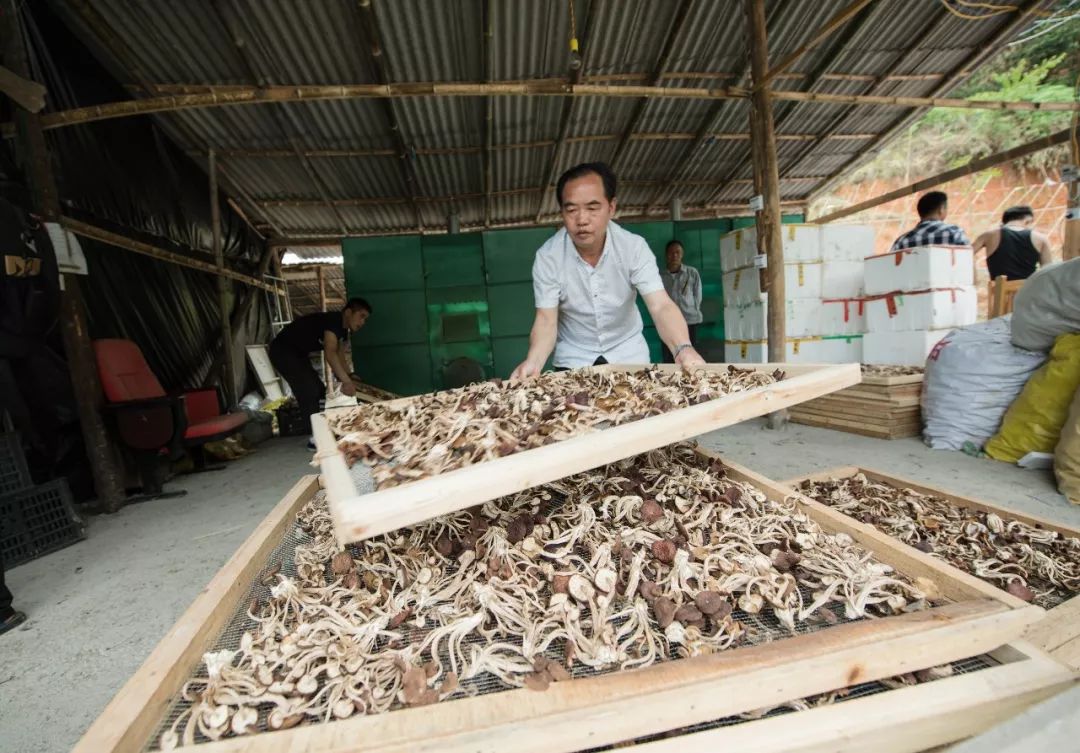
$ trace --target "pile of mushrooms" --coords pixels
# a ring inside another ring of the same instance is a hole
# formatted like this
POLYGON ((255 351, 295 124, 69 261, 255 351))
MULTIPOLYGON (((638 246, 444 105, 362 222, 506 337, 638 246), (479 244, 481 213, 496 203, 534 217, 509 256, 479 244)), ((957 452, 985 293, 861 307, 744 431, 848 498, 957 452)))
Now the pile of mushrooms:
POLYGON ((849 478, 801 483, 800 491, 929 554, 940 558, 1018 597, 1050 609, 1080 592, 1080 539, 986 512, 957 506, 942 498, 869 480, 861 473, 849 478))
POLYGON ((583 674, 648 666, 661 661, 710 653, 836 622, 924 609, 935 595, 932 582, 914 584, 874 559, 845 534, 826 534, 791 501, 775 502, 750 485, 727 478, 724 467, 684 444, 665 448, 339 550, 322 494, 302 508, 296 521, 307 535, 294 554, 295 576, 275 562, 262 576, 272 591, 266 602, 250 604, 251 625, 236 649, 206 654, 204 666, 182 691, 190 704, 159 740, 164 749, 191 742, 420 705, 491 688, 523 687, 538 691, 583 674))
POLYGON ((861 364, 861 372, 864 377, 868 376, 875 377, 903 376, 920 375, 924 373, 924 367, 914 366, 861 364))
POLYGON ((725 372, 643 369, 632 373, 591 369, 543 374, 531 380, 505 382, 497 379, 453 390, 424 395, 402 403, 377 404, 331 414, 328 421, 350 466, 360 460, 371 467, 376 489, 393 486, 547 444, 609 426, 621 424, 773 383, 783 377, 782 372, 767 373, 730 367, 725 372))

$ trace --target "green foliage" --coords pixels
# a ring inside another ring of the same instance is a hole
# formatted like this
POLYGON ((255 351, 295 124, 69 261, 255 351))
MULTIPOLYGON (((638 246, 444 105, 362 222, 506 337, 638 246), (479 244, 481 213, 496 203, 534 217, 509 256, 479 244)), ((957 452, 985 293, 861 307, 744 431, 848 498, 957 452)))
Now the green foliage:
MULTIPOLYGON (((1067 127, 1070 121, 1069 112, 994 111, 934 108, 911 126, 905 135, 894 141, 875 159, 851 176, 853 182, 901 177, 914 179, 964 165, 971 161, 1050 134, 1067 127)), ((1062 67, 1067 55, 1062 52, 1032 64, 1025 58, 1017 59, 1011 66, 988 75, 983 90, 970 94, 968 98, 980 101, 1070 102, 1074 94, 1071 84, 1051 82, 1051 75, 1062 67)), ((1029 168, 1048 168, 1061 162, 1061 150, 1045 150, 1029 156, 1022 165, 1029 168)))

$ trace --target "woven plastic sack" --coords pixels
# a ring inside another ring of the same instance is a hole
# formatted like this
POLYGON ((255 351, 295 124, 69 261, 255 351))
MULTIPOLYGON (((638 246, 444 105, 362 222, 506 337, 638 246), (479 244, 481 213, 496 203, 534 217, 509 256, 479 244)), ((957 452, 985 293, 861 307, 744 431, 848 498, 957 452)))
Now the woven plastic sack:
POLYGON ((952 331, 934 348, 926 362, 921 404, 924 426, 923 441, 933 449, 963 450, 965 443, 979 449, 997 431, 1008 407, 1015 400, 1033 372, 1045 362, 1047 355, 1014 347, 1010 341, 1010 317, 1006 316, 952 331))
POLYGON ((990 457, 1007 462, 1016 462, 1029 452, 1053 453, 1068 415, 1071 402, 1080 384, 1080 334, 1061 335, 1055 342, 1048 361, 1030 379, 1017 399, 1006 412, 1001 428, 986 445, 985 450, 990 457))
POLYGON ((1044 267, 1026 280, 1016 296, 1013 309, 1012 344, 1025 349, 1045 352, 1051 349, 1058 335, 1080 332, 1080 258, 1044 267))
POLYGON ((1069 413, 1061 433, 1054 455, 1054 468, 1059 490, 1071 503, 1080 505, 1080 390, 1079 388, 1073 398, 1069 413))

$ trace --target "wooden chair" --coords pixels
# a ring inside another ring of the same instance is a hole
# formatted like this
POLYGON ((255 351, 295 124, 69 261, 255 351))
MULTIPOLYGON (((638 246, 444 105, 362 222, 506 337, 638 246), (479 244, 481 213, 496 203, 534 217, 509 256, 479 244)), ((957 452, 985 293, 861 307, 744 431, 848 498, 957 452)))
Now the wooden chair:
POLYGON ((1012 312, 1014 304, 1014 300, 1017 293, 1023 285, 1024 280, 1008 281, 1006 276, 1002 275, 990 281, 988 298, 989 314, 988 318, 992 319, 1003 315, 1012 312))

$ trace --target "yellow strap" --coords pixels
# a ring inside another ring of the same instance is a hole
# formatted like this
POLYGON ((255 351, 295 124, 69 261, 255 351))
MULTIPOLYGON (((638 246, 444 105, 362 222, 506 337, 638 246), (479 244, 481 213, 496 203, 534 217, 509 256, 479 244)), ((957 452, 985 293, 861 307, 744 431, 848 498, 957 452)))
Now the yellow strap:
POLYGON ((804 286, 804 266, 801 262, 798 265, 798 286, 800 287, 804 286))
POLYGON ((735 271, 734 281, 733 286, 733 290, 737 290, 739 286, 741 274, 741 269, 735 271))
POLYGON ((748 343, 744 341, 740 343, 740 358, 746 358, 748 351, 748 343))
POLYGON ((742 234, 741 230, 735 232, 735 249, 740 250, 741 248, 742 234))
POLYGON ((794 356, 799 354, 800 346, 800 341, 798 340, 794 340, 793 343, 793 352, 794 356))
POLYGON ((794 242, 796 231, 796 226, 793 224, 788 224, 788 230, 789 240, 794 242))

